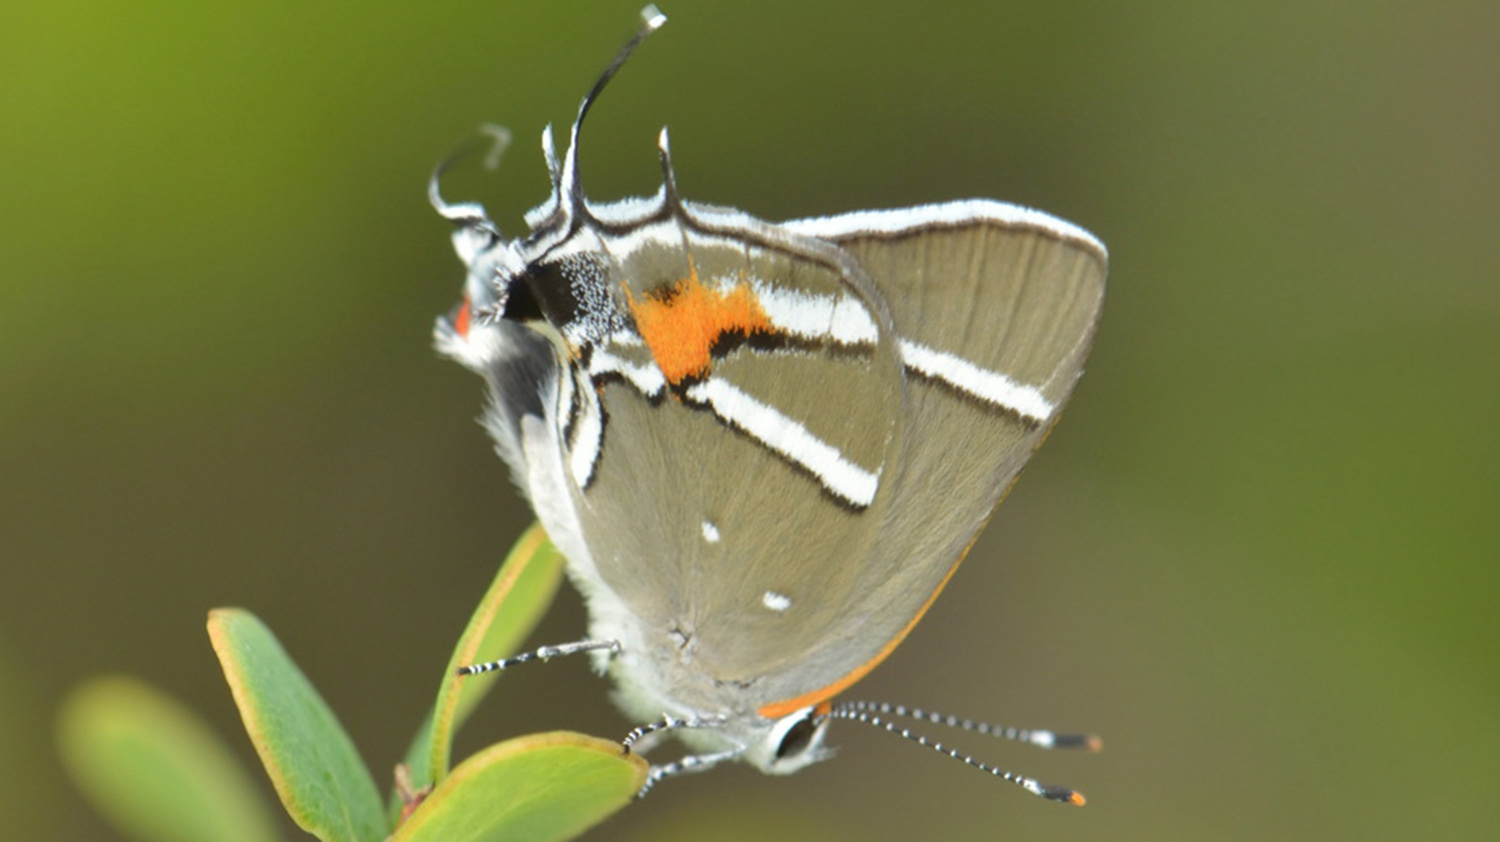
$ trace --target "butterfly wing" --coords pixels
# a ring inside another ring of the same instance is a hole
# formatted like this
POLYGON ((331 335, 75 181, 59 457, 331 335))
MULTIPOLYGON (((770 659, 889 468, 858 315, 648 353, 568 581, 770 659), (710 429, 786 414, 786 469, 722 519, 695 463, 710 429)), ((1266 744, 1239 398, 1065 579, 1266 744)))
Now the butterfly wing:
POLYGON ((962 202, 885 212, 865 212, 786 224, 792 232, 833 242, 852 256, 882 295, 890 311, 907 375, 905 440, 897 473, 885 486, 890 496, 880 516, 873 555, 862 560, 853 598, 824 639, 810 644, 803 661, 778 680, 782 701, 765 709, 772 716, 826 698, 859 678, 894 649, 929 605, 1058 416, 1082 371, 1102 304, 1108 257, 1101 243, 1081 229, 1041 213, 993 202, 962 202))
POLYGON ((963 203, 770 225, 706 206, 600 208, 600 230, 576 229, 547 247, 528 269, 553 286, 603 296, 574 296, 542 336, 518 325, 491 325, 504 350, 483 364, 495 397, 489 425, 589 599, 596 632, 626 639, 630 669, 658 673, 636 679, 673 693, 672 702, 699 709, 759 709, 768 715, 833 695, 883 658, 919 618, 1053 421, 1081 371, 1102 297, 1105 261, 1102 245, 1064 223, 995 203, 963 203))
POLYGON ((570 463, 573 504, 594 568, 585 574, 597 633, 626 639, 627 664, 642 656, 658 674, 648 684, 672 689, 674 703, 705 711, 743 704, 798 662, 806 641, 835 626, 863 583, 857 561, 875 553, 871 515, 885 510, 888 483, 905 439, 901 363, 883 301, 846 253, 821 241, 793 236, 733 212, 691 205, 670 213, 639 212, 612 237, 606 208, 598 242, 578 246, 578 252, 606 256, 597 275, 609 278, 615 306, 630 317, 598 338, 571 368, 576 381, 559 412, 570 463))

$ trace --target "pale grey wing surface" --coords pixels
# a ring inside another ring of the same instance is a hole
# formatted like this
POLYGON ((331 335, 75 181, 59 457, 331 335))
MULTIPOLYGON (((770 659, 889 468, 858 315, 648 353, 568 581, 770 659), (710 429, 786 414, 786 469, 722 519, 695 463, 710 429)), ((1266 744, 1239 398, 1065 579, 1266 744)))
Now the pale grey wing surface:
POLYGON ((902 462, 885 482, 890 492, 873 554, 863 563, 842 620, 796 673, 786 677, 785 697, 793 697, 845 678, 827 665, 860 665, 879 658, 908 630, 962 556, 1060 412, 1082 370, 1102 304, 1107 260, 1103 245, 1082 230, 1044 215, 993 202, 965 202, 899 211, 864 213, 787 224, 790 230, 835 242, 853 255, 886 299, 907 364, 907 414, 902 462))
MULTIPOLYGON (((889 474, 901 463, 904 417, 899 355, 883 305, 865 280, 840 252, 815 241, 800 249, 796 241, 738 219, 734 239, 720 238, 708 224, 676 219, 605 241, 614 261, 615 294, 635 306, 690 278, 725 297, 742 287, 753 290, 770 317, 773 328, 716 350, 711 367, 696 385, 652 395, 650 378, 640 367, 652 360, 650 348, 628 336, 597 348, 589 364, 597 372, 606 360, 617 374, 596 380, 603 425, 602 444, 589 482, 575 485, 575 504, 600 576, 624 603, 681 702, 705 707, 758 700, 763 679, 797 669, 802 654, 861 602, 862 562, 876 553, 877 525, 886 518, 889 474), (776 444, 768 441, 763 425, 769 417, 802 430, 776 444), (844 468, 871 481, 873 500, 861 501, 861 480, 838 475, 844 468)), ((681 291, 662 300, 690 301, 681 291)))

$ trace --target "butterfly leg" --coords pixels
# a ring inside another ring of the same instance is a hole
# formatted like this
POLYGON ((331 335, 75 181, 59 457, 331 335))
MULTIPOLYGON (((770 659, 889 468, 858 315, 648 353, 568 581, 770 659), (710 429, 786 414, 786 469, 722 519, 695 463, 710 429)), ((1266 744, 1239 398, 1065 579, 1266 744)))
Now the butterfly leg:
POLYGON ((660 781, 680 774, 706 771, 721 763, 735 758, 744 752, 744 748, 735 748, 724 751, 698 755, 689 755, 669 763, 651 766, 647 779, 635 795, 635 799, 641 799, 660 781))
POLYGON ((505 669, 523 663, 534 660, 546 661, 557 657, 595 651, 607 651, 612 655, 618 655, 621 650, 621 644, 615 640, 585 640, 560 645, 544 646, 532 651, 496 661, 459 667, 456 672, 459 676, 478 674, 505 669))
MULTIPOLYGON (((625 753, 647 750, 672 730, 722 727, 725 721, 724 717, 676 717, 670 714, 664 714, 662 719, 633 729, 621 742, 625 753)), ((720 752, 687 756, 666 764, 652 765, 646 781, 636 795, 637 799, 642 798, 660 781, 680 774, 704 771, 744 753, 745 746, 737 746, 720 752)))

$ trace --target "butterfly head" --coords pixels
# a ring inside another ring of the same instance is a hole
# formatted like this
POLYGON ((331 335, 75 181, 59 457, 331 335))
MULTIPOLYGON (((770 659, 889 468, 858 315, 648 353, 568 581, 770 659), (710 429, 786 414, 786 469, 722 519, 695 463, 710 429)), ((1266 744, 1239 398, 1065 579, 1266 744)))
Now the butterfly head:
POLYGON ((824 744, 829 723, 824 706, 804 708, 770 722, 769 726, 764 728, 761 740, 746 751, 745 760, 767 774, 789 774, 832 756, 833 750, 824 744))

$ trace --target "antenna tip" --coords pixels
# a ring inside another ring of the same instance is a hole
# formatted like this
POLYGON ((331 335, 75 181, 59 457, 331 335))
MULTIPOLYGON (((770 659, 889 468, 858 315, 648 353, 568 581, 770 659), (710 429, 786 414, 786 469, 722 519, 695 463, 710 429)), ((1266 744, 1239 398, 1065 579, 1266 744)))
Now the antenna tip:
POLYGON ((1083 793, 1073 789, 1069 789, 1065 786, 1052 786, 1042 785, 1039 794, 1050 801, 1056 801, 1060 804, 1073 804, 1073 806, 1080 807, 1089 802, 1088 798, 1083 797, 1083 793))
POLYGON ((655 4, 649 4, 641 10, 641 16, 643 24, 647 31, 654 31, 658 29, 667 22, 667 17, 657 8, 655 4))
POLYGON ((1055 734, 1051 732, 1036 732, 1046 738, 1035 743, 1040 746, 1046 748, 1071 749, 1079 749, 1090 752, 1102 751, 1103 743, 1100 737, 1090 734, 1055 734))
POLYGON ((1025 779, 1019 782, 1027 790, 1048 800, 1080 807, 1086 805, 1086 799, 1081 793, 1067 787, 1047 785, 1033 779, 1025 779))

